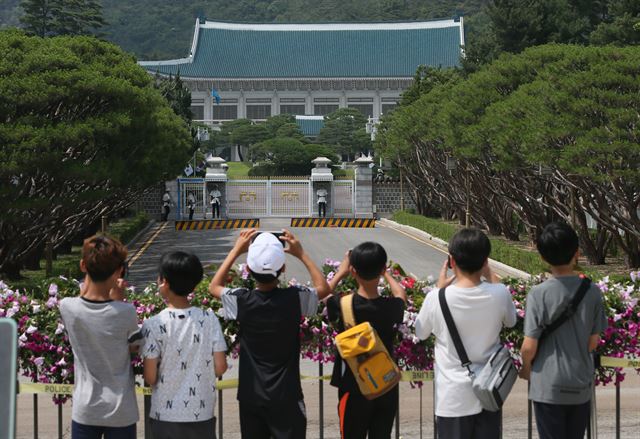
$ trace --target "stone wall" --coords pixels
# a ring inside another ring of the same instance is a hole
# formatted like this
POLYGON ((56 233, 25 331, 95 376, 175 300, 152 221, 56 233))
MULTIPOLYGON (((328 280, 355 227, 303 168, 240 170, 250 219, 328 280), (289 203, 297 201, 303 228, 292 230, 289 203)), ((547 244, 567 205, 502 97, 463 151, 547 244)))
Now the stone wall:
MULTIPOLYGON (((376 207, 378 216, 388 216, 394 212, 400 210, 401 206, 400 193, 400 181, 393 181, 391 182, 374 182, 374 204, 376 207)), ((405 210, 412 209, 416 209, 415 203, 406 185, 404 187, 404 206, 405 210)))
POLYGON ((150 219, 159 220, 161 215, 162 197, 165 187, 165 183, 160 183, 152 188, 143 195, 141 196, 135 201, 134 206, 136 210, 144 212, 148 215, 150 219))

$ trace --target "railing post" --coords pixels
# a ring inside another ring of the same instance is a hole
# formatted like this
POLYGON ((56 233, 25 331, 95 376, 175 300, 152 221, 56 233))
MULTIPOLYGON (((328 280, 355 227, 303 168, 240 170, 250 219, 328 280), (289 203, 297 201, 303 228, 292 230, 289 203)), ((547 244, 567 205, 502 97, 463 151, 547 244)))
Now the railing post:
MULTIPOLYGON (((58 411, 57 415, 58 427, 58 439, 63 439, 63 410, 62 403, 58 403, 58 411)), ((58 395, 58 399, 59 398, 63 395, 58 395)))
POLYGON ((395 437, 396 439, 400 439, 400 424, 399 420, 400 410, 399 391, 398 393, 398 405, 395 420, 395 437))
POLYGON ((151 404, 151 395, 144 395, 143 400, 144 398, 144 430, 145 428, 144 437, 146 439, 152 439, 152 435, 150 425, 150 421, 149 417, 151 404))
POLYGON ((434 439, 438 439, 437 422, 437 418, 435 410, 436 408, 436 397, 435 382, 435 378, 433 382, 432 380, 433 396, 433 400, 432 398, 433 404, 433 421, 434 439))
POLYGON ((616 428, 615 435, 616 439, 620 439, 621 431, 621 425, 620 418, 621 414, 620 393, 620 383, 617 381, 615 385, 615 393, 616 399, 615 397, 616 417, 616 428))
POLYGON ((423 439, 423 387, 424 383, 422 383, 419 389, 420 395, 420 401, 419 405, 420 415, 420 439, 423 439))
MULTIPOLYGON (((321 357, 319 364, 319 425, 319 439, 324 439, 324 396, 323 363, 321 357)), ((322 347, 320 346, 319 350, 322 351, 322 347)))
POLYGON ((530 383, 528 383, 527 398, 527 437, 528 439, 532 439, 532 426, 533 422, 532 403, 529 397, 530 383))
POLYGON ((34 394, 33 397, 33 406, 34 422, 33 420, 34 439, 38 439, 38 394, 34 394))
MULTIPOLYGON (((218 389, 218 439, 222 439, 223 437, 223 393, 222 389, 218 389)), ((218 380, 221 381, 222 377, 219 377, 218 380)))

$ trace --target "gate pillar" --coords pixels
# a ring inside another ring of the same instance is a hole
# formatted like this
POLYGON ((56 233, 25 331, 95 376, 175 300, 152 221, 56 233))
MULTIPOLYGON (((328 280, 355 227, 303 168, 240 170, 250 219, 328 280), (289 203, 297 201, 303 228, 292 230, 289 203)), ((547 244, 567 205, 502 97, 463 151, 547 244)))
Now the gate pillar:
POLYGON ((356 187, 355 192, 355 217, 360 218, 373 218, 373 173, 371 165, 373 164, 373 159, 370 157, 362 156, 353 162, 356 165, 355 174, 356 187))
POLYGON ((226 165, 226 161, 220 157, 211 157, 206 158, 207 166, 205 180, 205 184, 203 188, 203 203, 205 207, 205 218, 214 218, 214 205, 217 204, 217 208, 218 218, 226 217, 227 213, 226 204, 227 204, 226 189, 226 184, 228 179, 227 174, 228 165, 226 165))

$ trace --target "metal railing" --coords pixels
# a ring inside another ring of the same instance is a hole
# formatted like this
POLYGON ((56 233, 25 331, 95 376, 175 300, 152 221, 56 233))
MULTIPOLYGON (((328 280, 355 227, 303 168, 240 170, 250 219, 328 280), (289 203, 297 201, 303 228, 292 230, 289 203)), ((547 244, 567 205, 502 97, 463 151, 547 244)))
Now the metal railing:
MULTIPOLYGON (((19 393, 33 393, 33 438, 37 439, 39 435, 39 394, 46 394, 50 396, 59 397, 72 394, 73 385, 19 383, 19 393)), ((325 430, 324 419, 324 381, 329 377, 324 375, 324 364, 318 363, 318 377, 302 377, 307 380, 317 380, 319 385, 318 393, 319 413, 319 422, 318 439, 324 439, 325 430)), ((640 360, 610 357, 603 357, 600 359, 602 367, 640 369, 640 360)), ((218 381, 227 384, 218 388, 218 398, 217 435, 218 439, 224 439, 224 422, 223 407, 224 389, 231 389, 235 386, 226 381, 218 381)), ((152 439, 149 423, 149 416, 151 401, 150 388, 138 388, 136 392, 144 395, 144 413, 145 439, 152 439)), ((619 381, 615 385, 615 439, 621 439, 621 387, 619 381)), ((404 372, 402 381, 430 381, 433 375, 431 371, 419 371, 415 372, 404 372)), ((592 417, 587 429, 587 439, 597 438, 597 413, 595 395, 592 399, 592 417)), ((419 438, 424 439, 423 392, 423 385, 419 389, 419 438)), ((64 435, 63 410, 63 405, 57 405, 57 439, 63 439, 64 435)), ((532 403, 528 399, 527 406, 527 439, 533 439, 533 416, 532 403)), ((395 438, 400 439, 400 406, 395 419, 395 438)), ((435 404, 432 415, 433 437, 437 439, 435 404)))

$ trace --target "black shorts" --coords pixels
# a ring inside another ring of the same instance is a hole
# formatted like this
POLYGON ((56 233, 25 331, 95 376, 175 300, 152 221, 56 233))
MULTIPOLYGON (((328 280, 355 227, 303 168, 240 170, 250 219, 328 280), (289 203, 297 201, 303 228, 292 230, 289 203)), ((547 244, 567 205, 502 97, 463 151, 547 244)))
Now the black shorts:
POLYGON ((216 438, 216 417, 205 421, 195 422, 173 422, 161 421, 150 419, 150 423, 153 439, 202 439, 200 438, 212 439, 216 438))
POLYGON ((305 439, 307 422, 304 401, 292 401, 280 404, 266 405, 255 405, 243 402, 239 402, 240 410, 240 419, 241 435, 243 439, 305 439))

